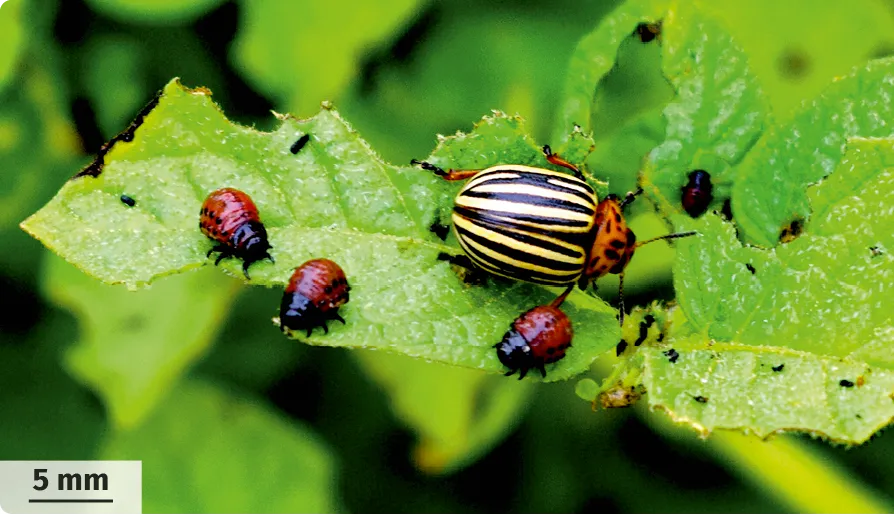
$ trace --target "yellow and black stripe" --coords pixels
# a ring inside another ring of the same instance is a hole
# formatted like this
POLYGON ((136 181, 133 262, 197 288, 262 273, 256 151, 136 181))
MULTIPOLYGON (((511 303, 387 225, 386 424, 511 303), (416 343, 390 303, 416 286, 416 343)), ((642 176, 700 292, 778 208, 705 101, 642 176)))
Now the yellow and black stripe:
POLYGON ((518 280, 550 285, 567 285, 578 279, 582 273, 593 237, 597 198, 593 189, 582 180, 567 174, 522 165, 502 165, 483 170, 469 180, 456 197, 452 219, 455 233, 463 250, 476 265, 494 274, 518 280))

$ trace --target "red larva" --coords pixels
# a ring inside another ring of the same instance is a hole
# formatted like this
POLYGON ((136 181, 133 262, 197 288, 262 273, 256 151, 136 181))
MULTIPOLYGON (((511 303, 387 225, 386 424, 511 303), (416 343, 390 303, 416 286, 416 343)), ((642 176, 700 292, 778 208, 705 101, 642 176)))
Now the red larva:
POLYGON ((336 320, 344 323, 343 319, 338 313, 338 308, 348 302, 350 287, 347 282, 345 273, 339 265, 329 259, 321 258, 309 260, 294 270, 283 296, 280 311, 280 331, 306 330, 309 337, 314 327, 321 326, 328 334, 327 320, 336 320))
POLYGON ((202 232, 217 243, 208 253, 209 258, 214 251, 220 253, 215 262, 216 266, 223 258, 236 257, 243 260, 243 272, 248 279, 248 267, 253 263, 265 258, 273 260, 268 251, 271 247, 267 239, 266 229, 260 219, 257 207, 248 195, 241 191, 231 188, 221 188, 208 195, 201 208, 199 225, 202 232))
POLYGON ((546 377, 545 365, 556 362, 565 357, 566 350, 570 347, 573 334, 572 324, 563 311, 551 305, 546 306, 538 306, 520 315, 513 323, 501 342, 495 345, 499 361, 510 370, 504 374, 508 376, 520 372, 519 379, 523 379, 529 370, 536 368, 546 377))
POLYGON ((712 190, 713 190, 710 174, 703 170, 696 170, 689 173, 687 184, 681 188, 681 199, 684 210, 693 218, 697 217, 703 214, 713 200, 712 190))

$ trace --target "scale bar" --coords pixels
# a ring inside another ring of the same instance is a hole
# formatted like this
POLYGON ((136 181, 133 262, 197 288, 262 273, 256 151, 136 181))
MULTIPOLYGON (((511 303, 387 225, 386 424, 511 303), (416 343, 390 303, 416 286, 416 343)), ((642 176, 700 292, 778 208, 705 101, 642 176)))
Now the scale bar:
POLYGON ((29 499, 29 503, 113 503, 113 499, 29 499))

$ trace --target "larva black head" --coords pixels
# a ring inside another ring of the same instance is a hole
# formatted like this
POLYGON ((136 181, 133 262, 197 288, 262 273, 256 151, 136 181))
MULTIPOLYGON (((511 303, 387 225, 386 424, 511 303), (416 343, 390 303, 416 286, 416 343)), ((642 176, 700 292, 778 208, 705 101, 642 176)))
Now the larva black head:
POLYGON ((233 235, 232 240, 235 250, 234 255, 243 260, 243 270, 247 278, 249 277, 247 271, 249 266, 253 263, 266 258, 274 261, 267 250, 272 248, 268 241, 265 226, 259 221, 249 221, 237 228, 233 235))
POLYGON ((499 361, 509 370, 504 374, 508 376, 513 374, 519 372, 519 379, 523 379, 529 370, 535 367, 539 367, 543 376, 545 377, 545 370, 543 362, 538 365, 532 353, 531 348, 522 335, 517 331, 510 329, 503 337, 501 342, 494 346, 497 350, 497 354, 499 361))

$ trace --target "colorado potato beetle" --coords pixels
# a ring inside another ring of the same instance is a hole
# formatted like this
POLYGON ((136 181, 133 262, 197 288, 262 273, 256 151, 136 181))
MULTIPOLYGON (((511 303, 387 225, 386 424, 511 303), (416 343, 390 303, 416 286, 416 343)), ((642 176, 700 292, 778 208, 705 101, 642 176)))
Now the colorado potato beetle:
POLYGON ((668 240, 696 234, 692 232, 675 233, 640 242, 628 227, 622 211, 642 190, 629 194, 623 199, 611 194, 599 202, 594 190, 585 182, 579 168, 552 153, 548 145, 542 149, 550 163, 570 170, 574 175, 546 169, 522 165, 500 165, 481 170, 444 170, 432 164, 414 160, 410 162, 451 181, 468 180, 456 196, 452 214, 453 229, 461 248, 476 266, 493 274, 512 279, 544 285, 567 286, 566 290, 554 303, 557 308, 576 284, 584 290, 590 282, 610 273, 619 275, 621 292, 620 317, 623 323, 623 272, 638 247, 657 240, 668 240))
POLYGON ((313 328, 320 326, 328 333, 327 320, 335 320, 345 323, 337 310, 348 301, 350 288, 344 272, 340 266, 329 259, 321 258, 307 261, 295 269, 284 292, 280 309, 280 331, 306 330, 307 336, 310 336, 313 328))
POLYGON ((691 217, 695 218, 703 214, 713 200, 713 187, 709 173, 703 170, 694 170, 688 174, 688 183, 681 188, 681 200, 683 208, 691 217))
POLYGON ((273 260, 268 251, 271 247, 268 241, 266 230, 260 219, 257 207, 248 195, 241 191, 231 188, 223 188, 214 191, 208 195, 201 208, 199 227, 204 234, 217 243, 208 253, 207 257, 216 252, 220 253, 215 262, 216 266, 223 258, 234 257, 243 260, 243 272, 248 279, 248 269, 251 264, 265 258, 273 260))
POLYGON ((565 357, 566 351, 571 345, 573 331, 571 323, 567 316, 555 305, 538 306, 520 315, 512 324, 510 329, 496 346, 498 359, 509 371, 505 373, 506 377, 519 372, 519 379, 524 378, 528 371, 536 368, 541 372, 542 376, 546 376, 545 364, 557 362, 565 357))

